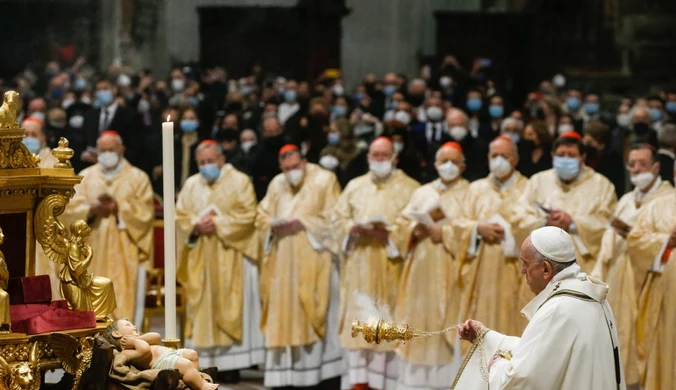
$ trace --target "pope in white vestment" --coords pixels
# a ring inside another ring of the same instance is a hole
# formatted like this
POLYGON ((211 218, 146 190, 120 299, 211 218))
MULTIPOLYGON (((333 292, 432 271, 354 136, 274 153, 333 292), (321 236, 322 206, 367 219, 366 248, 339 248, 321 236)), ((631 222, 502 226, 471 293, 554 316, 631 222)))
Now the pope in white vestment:
POLYGON ((575 247, 569 234, 557 227, 549 226, 535 230, 524 242, 521 249, 522 274, 526 275, 528 285, 537 296, 521 311, 530 322, 520 338, 507 336, 483 328, 483 324, 469 319, 459 332, 461 338, 471 341, 485 333, 483 344, 479 346, 452 388, 465 390, 480 389, 614 390, 626 388, 620 358, 614 317, 606 298, 609 286, 582 273, 576 262, 575 247), (488 384, 482 379, 479 358, 481 348, 488 366, 488 384))

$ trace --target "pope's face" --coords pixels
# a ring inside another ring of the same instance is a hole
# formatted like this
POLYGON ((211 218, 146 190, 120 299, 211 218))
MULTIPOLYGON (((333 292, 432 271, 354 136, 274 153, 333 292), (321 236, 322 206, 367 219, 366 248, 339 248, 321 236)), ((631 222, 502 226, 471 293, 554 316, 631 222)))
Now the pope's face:
POLYGON ((551 279, 551 270, 547 268, 552 266, 546 261, 538 261, 535 255, 535 250, 530 241, 530 236, 524 242, 521 248, 521 253, 520 257, 521 261, 521 274, 525 275, 528 284, 532 292, 537 295, 545 288, 551 279))

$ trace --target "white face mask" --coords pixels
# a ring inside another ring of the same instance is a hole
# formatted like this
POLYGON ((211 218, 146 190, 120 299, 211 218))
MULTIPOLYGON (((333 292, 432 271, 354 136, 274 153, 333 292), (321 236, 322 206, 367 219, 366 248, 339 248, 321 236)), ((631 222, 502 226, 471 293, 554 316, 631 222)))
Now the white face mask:
POLYGON ((370 171, 378 178, 383 178, 387 176, 391 173, 392 169, 392 160, 387 160, 385 161, 369 161, 369 167, 370 171))
POLYGON ((403 150, 404 146, 405 145, 401 142, 394 142, 393 145, 394 153, 399 154, 403 150))
POLYGON ((286 178, 291 185, 295 187, 299 185, 303 179, 304 175, 304 171, 301 169, 295 169, 285 173, 286 178))
POLYGON ((76 115, 76 116, 71 117, 69 121, 69 125, 73 128, 77 128, 78 129, 82 127, 84 118, 80 115, 76 115))
POLYGON ((179 92, 183 90, 185 85, 185 81, 182 79, 178 78, 176 79, 172 79, 171 84, 172 88, 175 92, 179 92))
POLYGON ((446 88, 450 87, 452 83, 452 79, 450 77, 444 76, 445 77, 441 77, 439 82, 442 87, 446 88))
POLYGON ((458 141, 459 141, 463 139, 467 136, 468 132, 469 131, 465 128, 461 126, 453 126, 449 131, 449 132, 452 138, 458 141))
POLYGON ((633 185, 637 187, 643 191, 647 190, 649 185, 652 183, 655 178, 654 174, 650 172, 645 172, 634 175, 632 175, 630 179, 633 185))
POLYGON ((565 133, 565 132, 574 131, 574 129, 573 125, 569 124, 562 124, 558 126, 558 133, 559 135, 565 133))
POLYGON ((242 142, 240 146, 243 151, 248 153, 251 148, 256 145, 256 142, 254 141, 244 141, 246 142, 242 142))
POLYGON ((109 151, 98 154, 98 162, 106 169, 110 169, 114 168, 118 165, 119 161, 119 157, 117 153, 110 151, 109 151))
POLYGON ((426 109, 426 115, 428 120, 431 121, 436 122, 442 119, 443 115, 443 112, 441 108, 437 106, 431 106, 426 109))
POLYGON ((512 170, 512 167, 508 160, 501 156, 498 156, 491 159, 489 163, 489 167, 490 171, 493 175, 499 179, 506 177, 512 170))
POLYGON ((75 99, 71 98, 67 98, 62 101, 62 105, 61 105, 64 110, 67 110, 71 105, 75 103, 75 99))
POLYGON ((394 115, 393 119, 403 123, 407 125, 411 122, 411 117, 407 112, 403 111, 397 111, 394 115))
POLYGON ((332 91, 334 95, 339 96, 343 96, 344 94, 344 89, 342 85, 338 84, 337 84, 332 87, 332 91))
POLYGON ((337 158, 331 155, 326 155, 322 157, 321 157, 319 161, 319 164, 324 168, 328 170, 332 170, 336 168, 339 164, 339 162, 337 158))
POLYGON ((439 175, 444 181, 449 181, 453 180, 458 177, 460 171, 457 165, 450 161, 448 161, 445 163, 440 165, 436 168, 439 175))

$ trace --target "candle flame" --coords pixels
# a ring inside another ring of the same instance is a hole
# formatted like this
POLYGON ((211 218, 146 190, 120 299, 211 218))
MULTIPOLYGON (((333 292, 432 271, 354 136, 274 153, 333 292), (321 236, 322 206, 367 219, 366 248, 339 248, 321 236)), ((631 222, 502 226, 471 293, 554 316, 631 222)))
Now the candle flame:
POLYGON ((169 122, 170 120, 170 115, 168 115, 167 118, 166 122, 169 122))

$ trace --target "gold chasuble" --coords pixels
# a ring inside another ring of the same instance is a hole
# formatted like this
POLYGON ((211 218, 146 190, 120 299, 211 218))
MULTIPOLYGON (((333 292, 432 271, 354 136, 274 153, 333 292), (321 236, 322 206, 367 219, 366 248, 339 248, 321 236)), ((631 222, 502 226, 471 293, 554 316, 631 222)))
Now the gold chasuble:
MULTIPOLYGON (((397 223, 400 229, 399 235, 403 237, 401 253, 405 260, 394 318, 405 321, 414 328, 428 330, 439 330, 455 324, 457 320, 457 312, 451 312, 448 308, 450 302, 460 297, 451 295, 451 289, 457 275, 455 260, 459 249, 450 222, 463 214, 463 198, 469 186, 467 180, 461 178, 449 188, 438 179, 419 188, 414 192, 397 223), (412 233, 419 221, 415 218, 415 213, 426 213, 440 206, 446 218, 437 222, 442 224, 442 241, 436 244, 428 237, 418 242, 414 240, 412 233)), ((453 344, 457 336, 449 332, 445 341, 442 336, 426 338, 400 346, 400 353, 406 361, 412 364, 437 365, 447 364, 453 362, 453 344)))
MULTIPOLYGON (((340 337, 343 347, 349 349, 365 349, 385 352, 394 350, 395 344, 368 344, 362 338, 351 338, 351 322, 356 319, 365 320, 363 311, 359 304, 362 300, 359 296, 364 295, 380 305, 387 305, 390 309, 395 306, 403 260, 398 249, 402 246, 398 242, 395 221, 408 202, 415 189, 419 187, 419 183, 409 177, 402 170, 395 170, 387 178, 380 180, 370 173, 365 174, 350 181, 341 195, 334 211, 333 222, 335 243, 344 253, 341 266, 340 329, 340 337), (385 245, 374 239, 363 237, 351 239, 351 229, 357 223, 363 224, 374 218, 388 221, 390 234, 389 243, 385 245)), ((391 312, 382 313, 390 317, 391 312)))
POLYGON ((450 302, 457 302, 458 307, 451 310, 460 315, 453 319, 456 323, 473 317, 481 321, 489 328, 505 334, 518 334, 520 319, 518 301, 518 294, 521 282, 520 277, 519 249, 521 242, 514 239, 511 209, 527 185, 528 179, 515 170, 511 177, 502 185, 491 175, 470 184, 464 203, 464 216, 454 221, 455 235, 460 242, 460 249, 457 257, 458 267, 457 283, 452 297, 461 297, 461 299, 452 298, 450 302), (477 231, 478 223, 496 223, 502 226, 506 236, 501 243, 489 243, 479 238, 477 231))
POLYGON ((331 235, 326 213, 335 206, 340 192, 340 187, 334 173, 308 162, 302 185, 295 190, 289 183, 284 174, 279 174, 271 181, 265 197, 259 205, 256 224, 265 252, 261 266, 261 295, 263 303, 261 326, 265 336, 266 347, 275 348, 310 344, 324 339, 326 328, 326 319, 329 302, 329 286, 331 266, 331 252, 324 250, 324 242, 331 235), (291 220, 298 219, 306 229, 289 236, 278 238, 271 233, 271 223, 277 219, 291 220))
POLYGON ((176 279, 185 287, 187 308, 186 338, 191 339, 196 348, 227 347, 242 340, 242 333, 244 256, 257 262, 259 253, 255 233, 256 199, 252 183, 248 176, 238 171, 231 164, 224 164, 218 179, 210 186, 201 174, 192 175, 186 181, 178 197, 176 208, 176 215, 181 259, 176 279), (193 235, 194 227, 205 214, 211 214, 216 227, 216 233, 208 235, 193 235))
POLYGON ((653 201, 644 207, 627 239, 630 257, 636 278, 640 279, 641 273, 648 273, 639 296, 638 313, 636 324, 636 332, 639 368, 644 390, 672 390, 676 381, 676 370, 674 364, 676 360, 676 290, 676 250, 672 251, 666 250, 666 244, 676 224, 676 192, 672 192, 653 201))
POLYGON ((106 175, 99 163, 80 171, 83 181, 75 187, 75 195, 66 209, 64 221, 86 220, 91 206, 96 203, 101 195, 108 194, 118 203, 118 214, 105 217, 95 217, 89 224, 92 230, 90 241, 93 252, 93 258, 89 269, 93 275, 105 277, 113 281, 118 308, 112 314, 113 319, 134 318, 138 268, 141 263, 150 258, 152 247, 152 230, 154 218, 153 193, 150 181, 146 173, 128 163, 126 159, 122 159, 115 172, 106 175))
POLYGON ((633 263, 628 252, 626 239, 620 234, 623 230, 628 233, 626 224, 630 229, 635 225, 637 220, 642 218, 641 214, 647 210, 647 205, 665 195, 673 195, 674 190, 668 181, 655 181, 655 189, 649 191, 643 196, 636 187, 633 191, 624 195, 620 200, 611 219, 611 224, 604 233, 599 254, 591 276, 604 280, 610 287, 607 298, 613 308, 613 312, 616 319, 619 342, 626 383, 630 384, 639 383, 638 360, 636 345, 636 333, 635 322, 637 317, 639 292, 647 275, 648 268, 652 262, 641 259, 633 263), (634 274, 634 267, 638 273, 634 274))
POLYGON ((576 259, 583 272, 591 272, 599 252, 602 237, 617 202, 614 186, 610 181, 587 166, 583 166, 577 178, 570 184, 563 183, 552 169, 535 174, 530 179, 524 193, 515 208, 514 222, 516 223, 516 232, 521 241, 534 230, 545 225, 546 221, 546 210, 560 209, 571 215, 573 229, 567 229, 573 240, 576 252, 576 259))

